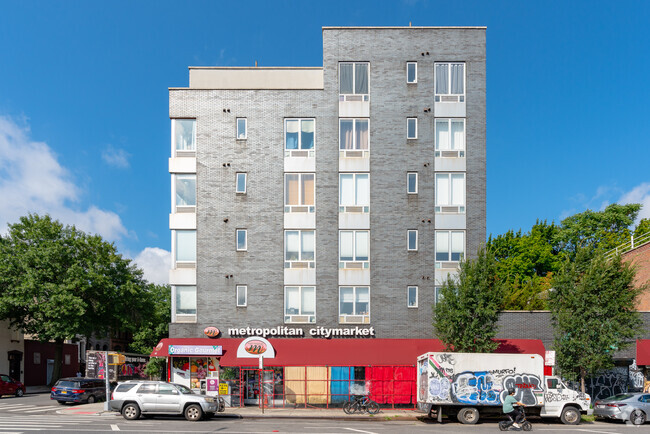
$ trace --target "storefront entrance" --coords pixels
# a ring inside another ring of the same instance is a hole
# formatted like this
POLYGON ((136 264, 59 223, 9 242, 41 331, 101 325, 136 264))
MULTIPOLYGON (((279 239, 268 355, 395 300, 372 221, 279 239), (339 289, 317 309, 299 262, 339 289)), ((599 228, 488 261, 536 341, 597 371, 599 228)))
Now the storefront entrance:
POLYGON ((240 369, 241 406, 248 405, 264 406, 268 408, 280 407, 284 406, 283 368, 279 367, 273 367, 262 370, 249 368, 244 368, 240 369))

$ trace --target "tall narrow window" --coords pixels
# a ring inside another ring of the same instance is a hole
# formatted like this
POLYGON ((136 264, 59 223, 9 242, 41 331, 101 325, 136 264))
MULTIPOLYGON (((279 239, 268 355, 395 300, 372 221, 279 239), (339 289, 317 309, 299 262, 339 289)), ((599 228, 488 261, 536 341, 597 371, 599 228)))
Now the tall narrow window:
POLYGON ((408 286, 407 291, 407 307, 410 308, 417 308, 418 306, 418 287, 416 286, 408 286))
POLYGON ((192 207, 196 206, 196 174, 175 174, 175 197, 176 207, 192 207))
POLYGON ((341 118, 339 122, 340 126, 340 150, 367 150, 369 146, 369 134, 368 119, 355 119, 341 118))
POLYGON ((287 286, 285 289, 285 323, 313 323, 316 321, 315 308, 316 301, 315 294, 315 287, 311 286, 287 286))
POLYGON ((339 288, 339 315, 341 323, 368 323, 370 319, 369 287, 343 286, 339 288))
POLYGON ((239 307, 246 307, 247 305, 247 286, 245 285, 237 285, 236 288, 236 306, 239 307))
POLYGON ((246 251, 247 249, 247 230, 245 229, 237 229, 236 232, 236 250, 239 251, 246 251))
POLYGON ((407 118, 407 139, 417 139, 417 118, 407 118))
POLYGON ((369 212, 369 174, 365 173, 341 173, 339 176, 339 200, 340 212, 369 212))
POLYGON ((236 138, 239 140, 247 139, 247 118, 237 118, 236 121, 236 138))
POLYGON ((176 315, 196 315, 197 311, 197 290, 196 286, 176 286, 175 289, 176 293, 175 306, 175 311, 176 315))
POLYGON ((285 119, 285 150, 310 150, 314 149, 315 139, 315 119, 285 119))
POLYGON ((436 185, 435 202, 436 204, 435 211, 445 213, 465 213, 465 173, 440 173, 435 176, 436 185))
POLYGON ((285 268, 315 268, 315 230, 287 230, 285 233, 285 268))
POLYGON ((407 233, 407 243, 408 251, 417 251, 418 249, 418 231, 416 230, 408 230, 407 233))
POLYGON ((463 102, 465 91, 465 63, 435 63, 435 102, 463 102))
POLYGON ((285 212, 314 212, 315 184, 315 175, 312 173, 285 173, 285 212))
POLYGON ((349 230, 339 232, 340 264, 340 268, 369 268, 369 231, 365 230, 359 230, 357 231, 349 230))
POLYGON ((417 194, 418 192, 418 174, 415 172, 411 172, 407 173, 407 193, 410 194, 417 194))
POLYGON ((417 83, 417 62, 407 62, 407 83, 411 84, 416 83, 417 83))
POLYGON ((435 124, 435 141, 436 157, 464 157, 465 153, 465 119, 436 119, 435 124))
POLYGON ((246 194, 247 174, 245 173, 237 173, 236 176, 236 193, 241 194, 246 194))
POLYGON ((340 78, 339 76, 340 92, 341 95, 367 95, 368 93, 369 63, 340 63, 339 68, 340 78))
POLYGON ((174 144, 174 149, 177 151, 195 151, 196 127, 196 119, 174 119, 172 124, 174 144))
POLYGON ((188 263, 192 263, 196 262, 196 230, 175 230, 175 242, 176 262, 188 263))

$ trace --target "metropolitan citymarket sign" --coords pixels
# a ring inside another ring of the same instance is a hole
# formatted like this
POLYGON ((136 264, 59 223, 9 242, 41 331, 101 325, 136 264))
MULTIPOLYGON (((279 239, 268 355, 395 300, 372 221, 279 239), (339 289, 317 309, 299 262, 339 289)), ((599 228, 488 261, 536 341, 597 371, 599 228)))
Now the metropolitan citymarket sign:
POLYGON ((222 346, 218 345, 201 346, 191 345, 169 345, 168 350, 168 355, 182 355, 193 356, 197 355, 206 356, 219 356, 223 354, 222 346))
MULTIPOLYGON (((271 328, 257 328, 253 327, 239 328, 229 328, 228 331, 229 336, 234 337, 255 336, 266 337, 304 337, 306 332, 302 329, 283 326, 279 326, 271 328)), ((311 337, 328 339, 338 337, 375 337, 375 332, 374 327, 364 328, 359 326, 352 328, 334 328, 318 327, 310 328, 307 332, 311 337)))

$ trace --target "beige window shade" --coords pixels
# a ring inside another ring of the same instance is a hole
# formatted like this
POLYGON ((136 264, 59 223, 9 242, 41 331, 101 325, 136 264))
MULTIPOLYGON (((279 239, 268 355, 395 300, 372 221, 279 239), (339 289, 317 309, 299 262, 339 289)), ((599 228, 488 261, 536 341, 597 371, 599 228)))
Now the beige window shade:
POLYGON ((314 205, 314 193, 315 189, 314 182, 314 174, 302 174, 302 181, 303 186, 302 193, 302 205, 314 205))

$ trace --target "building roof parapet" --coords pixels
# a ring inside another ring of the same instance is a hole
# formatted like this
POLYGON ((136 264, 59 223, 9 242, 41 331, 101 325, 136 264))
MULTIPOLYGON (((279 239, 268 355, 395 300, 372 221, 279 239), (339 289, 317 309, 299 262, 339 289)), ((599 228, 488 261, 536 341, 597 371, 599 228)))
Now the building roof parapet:
POLYGON ((190 75, 189 89, 217 89, 250 90, 323 90, 323 67, 189 67, 190 75))

